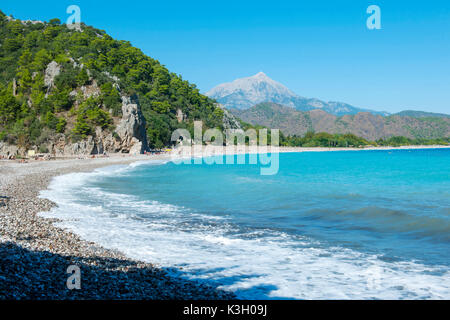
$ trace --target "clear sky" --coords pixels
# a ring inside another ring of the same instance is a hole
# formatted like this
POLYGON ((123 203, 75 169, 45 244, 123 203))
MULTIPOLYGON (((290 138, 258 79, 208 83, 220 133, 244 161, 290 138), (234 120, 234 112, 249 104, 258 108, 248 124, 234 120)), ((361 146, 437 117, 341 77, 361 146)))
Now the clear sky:
POLYGON ((409 1, 397 0, 382 1, 378 0, 363 1, 357 0, 263 1, 232 0, 222 1, 164 1, 144 0, 124 1, 86 0, 12 1, 0 0, 0 10, 21 19, 49 20, 56 17, 66 22, 66 8, 73 3, 81 8, 82 22, 105 30, 115 38, 127 40, 184 78, 196 84, 204 92, 221 83, 263 72, 273 79, 284 84, 299 95, 349 103, 359 107, 395 112, 406 109, 450 113, 450 0, 409 1), (381 30, 367 30, 367 7, 374 4, 381 8, 381 30))

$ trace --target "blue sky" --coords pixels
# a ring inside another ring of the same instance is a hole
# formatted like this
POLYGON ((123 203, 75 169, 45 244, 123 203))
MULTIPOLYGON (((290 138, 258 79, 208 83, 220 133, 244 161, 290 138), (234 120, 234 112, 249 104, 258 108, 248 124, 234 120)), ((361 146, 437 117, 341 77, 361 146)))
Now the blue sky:
POLYGON ((63 21, 67 20, 66 8, 73 3, 81 7, 82 22, 105 30, 115 38, 127 40, 186 79, 197 84, 203 93, 216 85, 263 71, 270 77, 284 84, 299 95, 349 103, 359 107, 395 112, 406 109, 416 109, 425 111, 450 113, 450 0, 411 1, 393 0, 388 1, 332 0, 300 1, 243 1, 177 1, 115 1, 93 0, 67 1, 61 0, 39 1, 1 1, 0 9, 7 14, 13 14, 16 18, 46 20, 57 17, 63 21), (366 29, 367 7, 373 3, 381 8, 382 30, 370 30, 366 29))

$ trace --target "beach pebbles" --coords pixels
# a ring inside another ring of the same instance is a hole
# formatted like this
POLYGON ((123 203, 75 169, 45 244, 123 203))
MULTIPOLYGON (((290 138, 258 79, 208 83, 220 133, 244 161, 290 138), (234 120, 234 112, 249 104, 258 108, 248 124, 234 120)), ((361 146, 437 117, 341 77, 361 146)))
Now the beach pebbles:
MULTIPOLYGON (((69 299, 177 299, 181 300, 192 299, 235 299, 234 295, 205 284, 183 278, 181 273, 178 275, 150 264, 129 259, 120 253, 102 248, 94 243, 85 241, 73 234, 54 226, 55 219, 46 219, 39 217, 37 213, 50 210, 54 204, 47 200, 38 198, 39 191, 45 189, 53 176, 71 172, 93 170, 98 167, 108 165, 106 161, 98 162, 88 160, 80 161, 69 160, 65 161, 43 163, 37 168, 32 164, 23 164, 20 168, 14 167, 14 174, 4 175, 0 181, 0 299, 69 299), (80 289, 69 290, 67 283, 73 273, 67 273, 69 266, 78 266, 80 271, 80 289)), ((10 171, 4 163, 0 163, 0 173, 10 171)), ((124 163, 136 161, 128 158, 124 163)))

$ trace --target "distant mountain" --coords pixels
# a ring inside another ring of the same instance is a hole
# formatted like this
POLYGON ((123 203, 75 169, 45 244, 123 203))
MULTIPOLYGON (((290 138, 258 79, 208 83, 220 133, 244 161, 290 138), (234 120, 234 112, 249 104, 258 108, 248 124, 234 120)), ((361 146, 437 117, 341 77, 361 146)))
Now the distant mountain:
POLYGON ((319 109, 303 112, 279 104, 271 103, 261 103, 247 110, 232 109, 231 112, 244 121, 254 125, 262 125, 270 128, 279 129, 286 135, 294 135, 303 136, 307 131, 322 132, 327 132, 332 134, 341 133, 351 133, 369 140, 375 140, 395 136, 403 136, 411 138, 421 138, 432 139, 437 138, 450 137, 450 118, 438 117, 422 118, 394 115, 385 117, 367 112, 361 112, 355 115, 336 116, 319 109))
POLYGON ((247 109, 261 102, 271 101, 294 107, 292 101, 298 97, 297 95, 281 84, 271 79, 262 72, 261 72, 252 77, 238 79, 230 83, 225 83, 218 86, 206 93, 206 95, 217 100, 221 104, 228 108, 247 109))
POLYGON ((415 118, 427 118, 431 117, 440 118, 450 118, 450 115, 446 114, 420 111, 408 110, 407 110, 400 112, 395 114, 395 115, 402 116, 407 116, 415 118))
POLYGON ((290 107, 300 111, 308 111, 316 109, 320 109, 328 113, 336 115, 355 114, 359 112, 369 112, 374 114, 387 115, 389 113, 358 108, 345 103, 337 102, 325 102, 318 99, 301 97, 280 83, 273 80, 262 72, 247 78, 238 79, 230 83, 225 83, 217 86, 205 94, 214 99, 227 108, 243 110, 248 109, 259 103, 266 102, 271 102, 276 103, 290 107))

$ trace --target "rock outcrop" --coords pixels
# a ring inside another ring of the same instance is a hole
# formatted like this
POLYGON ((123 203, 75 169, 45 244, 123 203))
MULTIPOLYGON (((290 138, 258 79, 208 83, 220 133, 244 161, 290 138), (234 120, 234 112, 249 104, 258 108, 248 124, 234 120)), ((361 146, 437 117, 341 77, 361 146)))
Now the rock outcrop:
MULTIPOLYGON (((146 133, 146 124, 137 99, 124 96, 122 98, 122 117, 118 122, 115 131, 104 131, 99 127, 96 128, 95 134, 81 141, 73 142, 65 134, 58 134, 53 137, 47 146, 50 153, 57 157, 70 156, 97 155, 95 154, 113 153, 142 154, 149 150, 146 133)), ((23 154, 27 151, 18 149, 17 147, 8 145, 4 143, 0 143, 0 154, 4 157, 15 156, 19 154, 23 154)))
POLYGON ((101 131, 101 128, 97 128, 94 136, 90 136, 85 140, 74 143, 70 143, 66 144, 66 139, 62 137, 55 143, 49 146, 49 151, 57 156, 80 155, 91 155, 107 153, 115 153, 142 154, 149 150, 146 132, 145 119, 142 113, 137 99, 124 96, 122 98, 122 117, 116 127, 114 132, 101 131))
POLYGON ((71 144, 66 145, 63 150, 64 155, 90 155, 101 154, 104 152, 103 147, 102 141, 91 136, 90 135, 87 139, 82 141, 71 144))
POLYGON ((50 89, 53 86, 55 78, 60 74, 61 68, 59 64, 57 62, 53 61, 49 63, 45 71, 44 83, 46 87, 50 89))
POLYGON ((145 120, 136 97, 133 98, 122 96, 122 119, 116 129, 116 133, 120 139, 122 147, 122 152, 126 152, 134 154, 139 153, 144 153, 145 151, 149 151, 145 124, 145 120))
POLYGON ((240 121, 222 105, 220 104, 216 104, 216 106, 222 109, 224 114, 223 117, 223 125, 224 129, 242 129, 241 126, 240 121))
POLYGON ((177 115, 176 115, 178 123, 182 123, 186 118, 184 114, 181 109, 177 109, 177 115))
POLYGON ((8 143, 0 142, 0 158, 4 158, 9 159, 15 157, 20 154, 20 150, 17 146, 6 144, 8 143))

